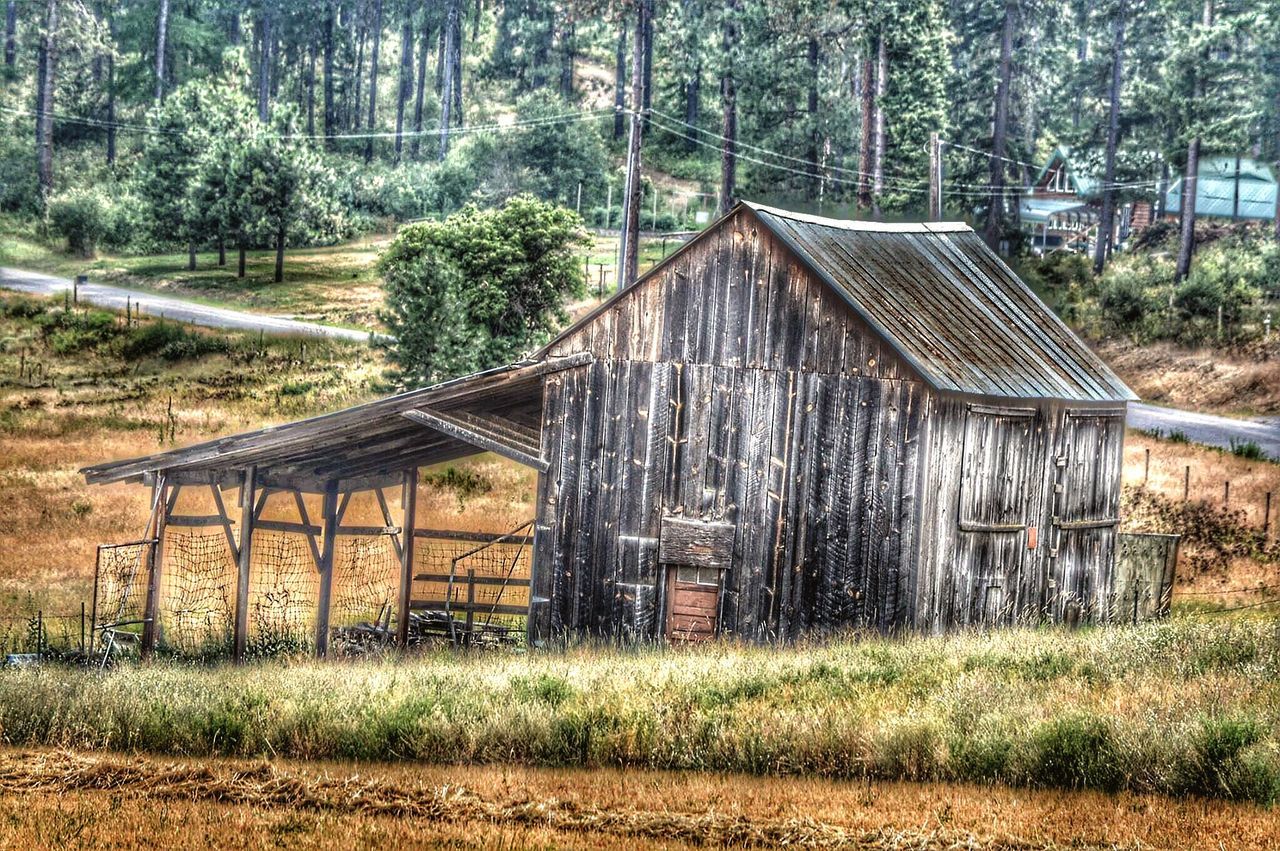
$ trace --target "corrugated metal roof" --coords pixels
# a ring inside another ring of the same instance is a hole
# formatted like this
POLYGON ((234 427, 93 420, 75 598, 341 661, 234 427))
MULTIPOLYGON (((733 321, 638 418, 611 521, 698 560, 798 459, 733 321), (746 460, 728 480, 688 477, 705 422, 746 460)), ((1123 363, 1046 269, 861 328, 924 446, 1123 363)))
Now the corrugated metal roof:
POLYGON ((953 223, 902 225, 854 223, 799 214, 747 203, 769 229, 779 236, 928 382, 939 390, 1003 397, 1099 401, 1131 400, 1138 398, 966 225, 953 223))
POLYGON ((1089 210, 1089 203, 1070 199, 1050 198, 1036 198, 1032 197, 1023 199, 1021 206, 1021 217, 1024 222, 1046 223, 1054 216, 1065 213, 1089 210))
MULTIPOLYGON (((1269 167, 1250 158, 1241 158, 1237 207, 1236 157, 1213 157, 1201 160, 1198 172, 1196 198, 1196 212, 1197 216, 1231 217, 1235 214, 1237 218, 1269 220, 1275 216, 1277 184, 1269 167)), ((1170 187, 1166 194, 1166 210, 1175 211, 1181 208, 1183 179, 1179 178, 1170 187)))

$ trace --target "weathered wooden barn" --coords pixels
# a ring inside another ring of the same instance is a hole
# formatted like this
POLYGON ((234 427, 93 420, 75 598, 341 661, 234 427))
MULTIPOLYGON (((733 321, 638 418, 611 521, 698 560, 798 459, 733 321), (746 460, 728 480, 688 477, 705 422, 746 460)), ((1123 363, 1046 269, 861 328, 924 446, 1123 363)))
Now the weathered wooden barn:
MULTIPOLYGON (((395 618, 403 626, 411 610, 431 607, 413 583, 430 579, 415 560, 414 541, 429 535, 415 525, 413 489, 419 467, 489 450, 539 470, 529 587, 519 606, 534 644, 580 634, 642 639, 728 635, 770 641, 855 627, 939 631, 966 624, 1107 619, 1117 610, 1115 569, 1125 408, 1134 395, 964 224, 889 225, 824 219, 743 203, 525 362, 305 421, 85 471, 90 481, 144 480, 158 488, 156 521, 165 521, 167 487, 239 488, 242 516, 238 549, 225 511, 218 512, 234 561, 236 642, 245 642, 256 492, 293 492, 304 515, 303 493, 324 494, 321 523, 274 524, 273 531, 310 535, 318 578, 316 646, 326 646, 336 536, 370 531, 342 527, 344 493, 402 485, 401 526, 382 505, 401 565, 395 618)), ((455 562, 444 597, 458 613, 484 610, 459 576, 455 562)))

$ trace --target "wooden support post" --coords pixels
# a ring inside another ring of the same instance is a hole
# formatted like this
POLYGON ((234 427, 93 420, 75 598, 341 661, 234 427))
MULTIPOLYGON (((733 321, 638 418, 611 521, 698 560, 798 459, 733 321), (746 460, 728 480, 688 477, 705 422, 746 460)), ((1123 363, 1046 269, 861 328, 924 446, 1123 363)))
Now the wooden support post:
POLYGON ((1187 465, 1184 470, 1184 493, 1183 502, 1189 501, 1190 465, 1187 465))
POLYGON ((933 221, 941 221, 943 216, 942 173, 941 143, 937 132, 931 132, 929 139, 929 219, 933 221))
POLYGON ((401 576, 398 601, 396 643, 398 647, 403 648, 407 646, 414 563, 416 510, 418 475, 418 470, 415 468, 404 472, 401 501, 402 515, 401 576))
POLYGON ((1230 480, 1224 480, 1224 507, 1229 506, 1230 484, 1230 480))
POLYGON ((158 473, 154 487, 153 512, 151 523, 154 543, 149 553, 147 594, 145 603, 143 631, 141 642, 141 654, 144 661, 152 657, 156 646, 159 629, 159 609, 163 560, 163 546, 170 503, 167 483, 163 473, 158 473))
POLYGON ((326 483, 323 502, 323 545, 320 562, 320 580, 317 606, 316 629, 316 657, 324 657, 328 650, 330 611, 336 533, 339 521, 337 480, 333 480, 326 483))
POLYGON ((1150 449, 1149 447, 1145 449, 1145 452, 1143 487, 1146 488, 1148 484, 1149 478, 1150 454, 1150 449))
POLYGON ((1264 506, 1264 513, 1262 525, 1262 535, 1264 543, 1266 542, 1269 530, 1271 512, 1272 498, 1272 492, 1268 491, 1265 495, 1264 506))
POLYGON ((238 546, 238 572, 233 645, 233 655, 236 663, 243 663, 247 645, 248 613, 253 528, 254 524, 256 495, 256 467, 250 466, 245 471, 240 493, 241 525, 238 546))

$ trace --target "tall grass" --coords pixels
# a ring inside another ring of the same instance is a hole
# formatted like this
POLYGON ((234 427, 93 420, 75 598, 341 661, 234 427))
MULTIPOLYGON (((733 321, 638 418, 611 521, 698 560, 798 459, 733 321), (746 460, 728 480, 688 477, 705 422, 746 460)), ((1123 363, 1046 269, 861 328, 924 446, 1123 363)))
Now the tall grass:
POLYGON ((574 648, 563 654, 440 654, 413 659, 336 663, 273 663, 249 668, 154 666, 97 674, 68 669, 0 672, 0 739, 9 744, 99 748, 187 755, 243 755, 579 766, 618 766, 895 779, 975 781, 1062 788, 1131 789, 1274 802, 1280 793, 1280 646, 1273 626, 1262 622, 1202 624, 1187 620, 1128 629, 1017 631, 936 639, 850 641, 781 649, 715 646, 695 650, 574 648))

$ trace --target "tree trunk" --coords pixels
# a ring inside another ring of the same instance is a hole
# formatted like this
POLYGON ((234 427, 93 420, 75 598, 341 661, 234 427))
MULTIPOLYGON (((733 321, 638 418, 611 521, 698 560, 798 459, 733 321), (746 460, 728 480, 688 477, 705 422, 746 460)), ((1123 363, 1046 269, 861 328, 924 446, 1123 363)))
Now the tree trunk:
POLYGON ((453 126, 462 126, 464 122, 462 87, 462 24, 464 10, 460 4, 452 45, 451 60, 453 67, 451 75, 453 95, 453 106, 451 112, 451 121, 453 126))
POLYGON ((335 131, 335 106, 334 99, 335 91, 334 68, 334 12, 333 3, 329 2, 327 9, 323 32, 323 72, 324 76, 323 95, 323 112, 325 143, 326 149, 332 150, 333 144, 332 137, 335 131))
POLYGON ((652 0, 640 0, 636 4, 637 13, 632 71, 632 100, 627 159, 626 182, 623 199, 623 213, 618 280, 619 292, 634 284, 637 276, 641 201, 642 197, 641 156, 643 125, 642 114, 644 99, 644 86, 643 57, 646 26, 652 10, 652 0))
POLYGON ((362 105, 364 50, 367 37, 367 27, 362 26, 359 31, 357 57, 354 69, 354 80, 352 86, 353 96, 348 115, 348 128, 352 130, 359 130, 362 105))
POLYGON ((576 28, 574 22, 569 21, 561 31, 561 69, 559 83, 560 94, 567 99, 572 98, 574 91, 574 76, 576 57, 576 28))
MULTIPOLYGON (((373 134, 376 120, 376 109, 378 90, 378 77, 382 28, 383 0, 376 0, 375 7, 375 16, 373 30, 373 44, 370 59, 370 79, 367 133, 373 134)), ((374 149, 374 140, 371 135, 366 140, 364 158, 366 163, 370 163, 373 157, 374 149)))
POLYGON ((737 17, 740 11, 739 0, 727 0, 724 22, 722 28, 722 46, 724 54, 724 71, 721 78, 722 107, 723 111, 720 204, 719 214, 726 214, 733 206, 736 193, 736 144, 737 130, 736 85, 733 56, 738 40, 737 17))
POLYGON ((403 133, 406 104, 413 93, 413 35, 411 19, 412 6, 406 12, 406 16, 401 29, 401 55, 400 74, 397 99, 395 149, 396 162, 400 162, 403 151, 403 133))
POLYGON ((5 41, 4 56, 5 66, 12 69, 16 64, 17 40, 16 36, 17 28, 17 0, 8 0, 6 11, 5 41))
POLYGON ((1006 2, 1003 19, 999 68, 999 74, 994 113, 993 151, 990 160, 990 175, 991 193, 984 237, 989 247, 997 251, 1005 234, 1004 217, 1004 195, 1009 105, 1011 88, 1012 58, 1012 46, 1014 38, 1016 7, 1013 2, 1006 2))
POLYGON ((243 279, 246 275, 246 241, 243 231, 238 231, 237 236, 238 264, 237 271, 237 277, 243 279))
POLYGON ((165 86, 165 63, 167 47, 167 35, 169 8, 169 0, 160 0, 157 21, 157 41, 155 63, 155 90, 154 101, 158 105, 163 102, 165 86))
POLYGON ((446 20, 444 25, 443 74, 441 82, 441 106, 439 159, 443 160, 448 153, 454 83, 453 79, 454 65, 452 58, 454 54, 454 42, 457 36, 460 12, 460 0, 448 0, 446 20))
POLYGON ((425 31, 420 34, 414 114, 413 136, 410 147, 411 157, 417 161, 420 155, 423 120, 427 60, 429 56, 430 32, 425 31))
MULTIPOLYGON (((106 130, 106 161, 109 166, 115 165, 117 153, 117 131, 115 119, 115 104, 116 98, 114 50, 108 52, 106 59, 107 66, 106 85, 106 107, 105 116, 107 125, 106 130)), ((108 29, 111 43, 116 44, 116 28, 114 8, 109 7, 108 14, 108 29)))
POLYGON ((48 201, 53 189, 53 141, 54 82, 56 76, 57 54, 56 36, 58 25, 58 0, 47 0, 45 30, 40 44, 38 64, 38 100, 36 121, 38 177, 43 208, 47 210, 48 201))
POLYGON ((1113 23, 1114 37, 1108 112, 1108 122, 1105 155, 1103 196, 1098 240, 1095 247, 1094 266, 1095 274, 1101 274, 1109 253, 1114 229, 1116 191, 1114 186, 1119 127, 1119 113, 1122 81, 1126 7, 1125 0, 1120 0, 1113 23))
POLYGON ((218 256, 217 265, 220 267, 226 267, 226 256, 225 235, 220 229, 217 236, 217 248, 218 256))
MULTIPOLYGON (((1076 69, 1084 68, 1089 56, 1089 20, 1092 10, 1093 0, 1085 0, 1080 9, 1080 16, 1078 21, 1079 31, 1076 54, 1076 69)), ((1078 130, 1081 122, 1084 87, 1077 82, 1073 99, 1072 118, 1072 130, 1078 130)))
MULTIPOLYGON (((1183 281, 1188 276, 1195 247, 1195 229, 1201 138, 1197 135, 1188 144, 1186 171, 1183 181, 1179 245, 1174 280, 1183 281)), ((1206 30, 1213 26, 1214 9, 1213 0, 1204 0, 1202 24, 1206 30)), ((1204 81, 1196 68, 1193 86, 1193 95, 1196 102, 1195 107, 1199 107, 1198 101, 1204 97, 1204 81)), ((1210 48, 1207 44, 1203 53, 1205 60, 1209 59, 1210 48)))
POLYGON ((886 140, 885 133, 885 118, 883 104, 887 82, 887 46, 882 31, 877 38, 877 53, 874 120, 874 141, 872 190, 873 194, 872 204, 874 217, 878 220, 882 217, 881 201, 884 187, 884 175, 883 170, 886 140))
POLYGON ((280 284, 283 280, 285 241, 286 236, 284 226, 279 226, 276 236, 276 250, 274 274, 274 281, 280 284))
POLYGON ((807 46, 807 68, 809 83, 807 95, 807 110, 809 121, 809 148, 808 155, 809 169, 812 175, 810 191, 810 198, 816 197, 820 190, 822 181, 821 174, 819 130, 818 122, 819 98, 820 48, 817 36, 809 36, 807 46))
POLYGON ((1201 140, 1197 135, 1188 145, 1186 174, 1182 183, 1180 236, 1176 268, 1176 280, 1181 281, 1188 276, 1194 249, 1194 237, 1196 213, 1196 197, 1198 193, 1198 175, 1201 140))
POLYGON ((314 138, 315 134, 314 108, 315 104, 316 56, 316 47, 313 41, 308 46, 308 65, 306 79, 306 117, 307 135, 314 138))
POLYGON ((652 101, 653 77, 652 69, 653 63, 653 43, 654 39, 653 10, 653 0, 647 0, 650 6, 646 19, 644 37, 643 72, 643 119, 646 130, 648 127, 650 110, 652 101))
POLYGON ((872 201, 872 167, 874 104, 874 64, 868 48, 867 55, 862 58, 859 89, 860 117, 858 206, 864 210, 870 208, 872 201))
POLYGON ((197 265, 196 246, 194 240, 188 240, 188 262, 187 267, 188 271, 195 271, 197 265))
POLYGON ((260 123, 265 124, 269 121, 270 115, 269 105, 270 95, 271 59, 273 38, 272 33, 272 19, 269 5, 264 5, 262 14, 258 70, 258 115, 260 123))
POLYGON ((626 53, 628 26, 625 16, 620 25, 615 57, 615 87, 614 100, 615 110, 613 134, 614 139, 620 139, 625 132, 626 76, 626 53))

